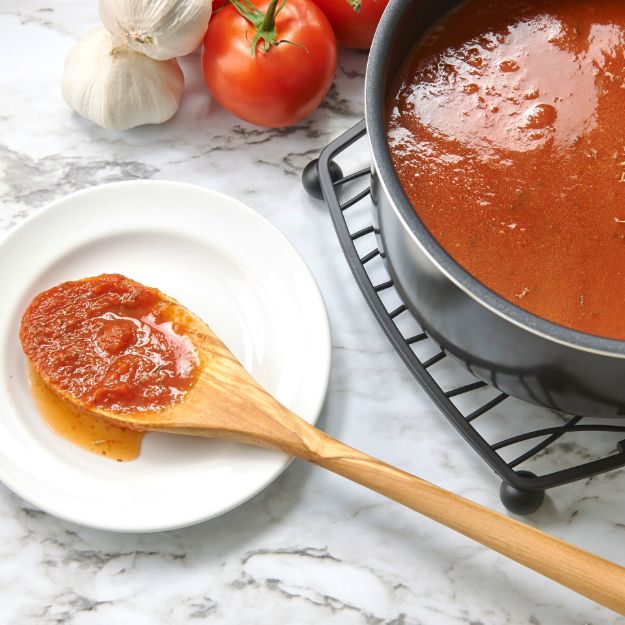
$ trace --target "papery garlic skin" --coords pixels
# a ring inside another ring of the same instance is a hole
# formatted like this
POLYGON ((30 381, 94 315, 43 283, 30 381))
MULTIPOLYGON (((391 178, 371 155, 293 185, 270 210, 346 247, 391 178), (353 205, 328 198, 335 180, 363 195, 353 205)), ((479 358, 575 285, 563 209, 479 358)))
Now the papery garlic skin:
POLYGON ((178 109, 184 85, 183 74, 176 60, 158 61, 128 49, 122 44, 117 43, 105 28, 101 27, 87 33, 74 47, 66 57, 62 86, 62 95, 69 106, 84 117, 105 128, 117 130, 124 130, 145 124, 164 122, 173 116, 178 109))
POLYGON ((101 21, 111 34, 125 43, 127 47, 157 60, 165 60, 188 54, 197 48, 203 39, 212 12, 212 0, 100 0, 99 7, 101 21))

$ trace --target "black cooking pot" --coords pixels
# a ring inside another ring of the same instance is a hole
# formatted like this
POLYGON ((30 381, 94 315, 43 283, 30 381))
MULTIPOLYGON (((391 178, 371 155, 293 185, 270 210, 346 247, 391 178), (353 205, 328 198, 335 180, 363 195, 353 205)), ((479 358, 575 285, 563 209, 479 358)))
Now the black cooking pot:
POLYGON ((462 2, 445 0, 391 0, 380 23, 370 52, 366 77, 366 123, 372 151, 373 171, 372 195, 375 206, 376 229, 386 263, 397 288, 408 307, 426 331, 447 353, 462 362, 477 376, 509 394, 531 402, 571 413, 598 417, 625 415, 625 342, 601 338, 564 328, 525 311, 497 295, 471 276, 445 252, 422 223, 403 191, 393 166, 387 142, 385 119, 385 103, 392 83, 402 63, 422 34, 445 13, 462 2))

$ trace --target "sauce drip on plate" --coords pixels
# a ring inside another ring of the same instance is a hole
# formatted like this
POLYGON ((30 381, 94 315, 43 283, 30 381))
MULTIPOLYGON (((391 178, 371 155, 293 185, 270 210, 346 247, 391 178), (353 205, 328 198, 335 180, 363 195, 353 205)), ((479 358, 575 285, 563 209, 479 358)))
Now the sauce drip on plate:
POLYGON ((24 351, 44 381, 87 406, 122 412, 153 411, 168 407, 181 400, 196 380, 199 369, 199 357, 189 337, 184 334, 173 316, 174 307, 163 301, 158 291, 117 274, 106 274, 97 277, 63 283, 36 296, 28 307, 22 318, 20 337, 24 351))
POLYGON ((55 433, 76 445, 92 453, 117 461, 130 461, 135 459, 140 455, 141 443, 145 433, 119 427, 78 408, 71 403, 55 394, 45 383, 36 371, 31 367, 29 373, 32 394, 35 404, 44 420, 55 433))
POLYGON ((455 260, 490 289, 521 307, 564 326, 605 337, 625 339, 625 71, 625 4, 620 0, 508 0, 470 0, 444 18, 424 36, 401 71, 388 106, 388 135, 393 161, 404 190, 427 228, 455 260))

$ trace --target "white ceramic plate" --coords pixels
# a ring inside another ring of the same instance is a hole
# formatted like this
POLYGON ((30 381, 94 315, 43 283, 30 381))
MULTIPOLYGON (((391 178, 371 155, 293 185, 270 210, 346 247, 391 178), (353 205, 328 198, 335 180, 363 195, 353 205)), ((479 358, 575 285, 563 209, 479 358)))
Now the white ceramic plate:
POLYGON ((121 464, 88 453, 55 435, 38 415, 29 392, 26 364, 18 338, 19 318, 34 294, 59 282, 107 272, 119 272, 173 296, 209 323, 244 365, 280 401, 312 424, 317 420, 327 389, 331 352, 328 320, 324 304, 312 275, 293 247, 275 228, 249 208, 226 195, 186 184, 154 181, 136 181, 105 185, 78 192, 51 204, 15 229, 0 245, 0 479, 23 498, 51 514, 87 526, 110 530, 136 532, 157 531, 188 525, 219 515, 249 499, 276 478, 289 462, 285 455, 229 443, 155 433, 146 435, 139 460, 121 464))

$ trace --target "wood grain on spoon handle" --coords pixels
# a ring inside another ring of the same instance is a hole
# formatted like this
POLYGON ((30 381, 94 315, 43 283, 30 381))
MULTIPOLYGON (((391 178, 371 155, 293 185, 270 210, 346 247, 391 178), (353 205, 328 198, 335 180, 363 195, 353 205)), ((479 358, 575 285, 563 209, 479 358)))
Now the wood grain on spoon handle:
POLYGON ((240 417, 218 432, 212 428, 203 432, 196 425, 183 433, 196 435, 203 434, 212 438, 223 438, 279 450, 315 464, 369 488, 418 512, 518 562, 620 614, 625 615, 625 568, 601 558, 534 528, 454 494, 348 446, 327 435, 290 412, 260 388, 256 401, 249 405, 244 429, 239 429, 240 417), (267 427, 268 419, 273 425, 267 427))
POLYGON ((617 565, 532 527, 491 510, 369 456, 327 437, 318 456, 307 458, 312 462, 386 496, 462 534, 620 614, 625 616, 625 568, 617 565))

